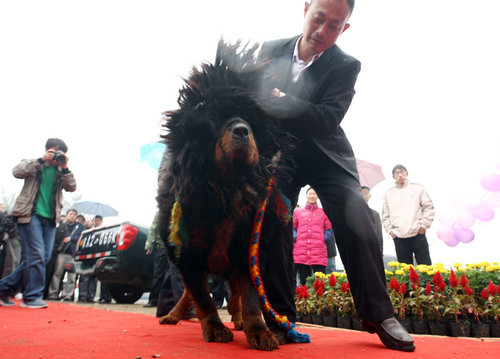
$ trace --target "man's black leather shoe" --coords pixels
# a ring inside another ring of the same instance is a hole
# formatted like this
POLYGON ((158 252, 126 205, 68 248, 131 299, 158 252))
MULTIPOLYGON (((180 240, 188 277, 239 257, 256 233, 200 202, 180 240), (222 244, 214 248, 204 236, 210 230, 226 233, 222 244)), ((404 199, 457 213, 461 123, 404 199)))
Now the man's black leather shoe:
POLYGON ((392 317, 379 322, 361 321, 361 328, 371 333, 377 333, 380 339, 384 345, 391 349, 410 352, 415 350, 414 341, 403 326, 398 322, 396 318, 392 317))
POLYGON ((149 302, 146 304, 142 306, 148 308, 155 307, 157 306, 157 303, 155 302, 149 302))

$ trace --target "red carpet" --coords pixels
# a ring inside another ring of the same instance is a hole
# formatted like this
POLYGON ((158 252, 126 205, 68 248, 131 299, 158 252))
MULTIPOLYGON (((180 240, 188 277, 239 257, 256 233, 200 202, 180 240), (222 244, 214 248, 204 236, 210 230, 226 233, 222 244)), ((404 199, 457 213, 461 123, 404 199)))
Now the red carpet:
POLYGON ((242 332, 234 332, 235 336, 233 343, 205 343, 202 338, 200 324, 196 321, 184 321, 176 326, 159 325, 157 318, 147 315, 118 312, 59 303, 50 303, 48 309, 32 309, 20 308, 18 302, 15 307, 0 307, 0 359, 33 359, 40 358, 89 359, 93 358, 118 359, 128 358, 132 359, 157 357, 162 358, 229 358, 233 359, 254 358, 388 358, 492 358, 500 357, 500 340, 482 340, 426 336, 414 336, 417 348, 413 353, 398 352, 386 349, 376 336, 367 333, 336 329, 324 329, 308 327, 301 328, 301 332, 310 333, 312 340, 312 344, 292 344, 283 346, 278 350, 271 352, 260 352, 250 349, 242 332))

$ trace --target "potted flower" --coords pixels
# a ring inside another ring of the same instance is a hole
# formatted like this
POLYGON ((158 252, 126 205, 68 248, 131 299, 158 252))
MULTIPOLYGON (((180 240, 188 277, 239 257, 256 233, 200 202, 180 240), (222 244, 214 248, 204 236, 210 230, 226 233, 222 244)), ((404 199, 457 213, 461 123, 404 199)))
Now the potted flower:
POLYGON ((408 307, 411 314, 412 320, 411 328, 413 333, 418 334, 427 334, 428 325, 428 321, 426 317, 424 317, 426 304, 428 306, 428 294, 426 293, 424 288, 420 286, 420 280, 419 275, 413 266, 410 266, 410 270, 409 277, 411 284, 411 290, 409 294, 408 303, 408 307))
POLYGON ((338 301, 337 294, 335 290, 337 283, 336 277, 333 273, 328 276, 328 287, 325 294, 326 298, 326 308, 323 312, 323 322, 325 326, 336 327, 337 325, 338 301))
POLYGON ((327 305, 327 297, 324 290, 325 286, 325 282, 324 282, 323 278, 316 277, 316 279, 313 285, 314 290, 311 295, 312 309, 311 315, 312 323, 319 325, 323 325, 322 312, 326 309, 327 305))
POLYGON ((452 268, 450 273, 449 284, 451 289, 448 298, 449 305, 448 306, 447 317, 451 318, 450 324, 450 332, 453 337, 466 337, 470 336, 470 323, 467 319, 466 296, 469 295, 465 292, 468 280, 463 272, 460 282, 452 268))
POLYGON ((300 316, 302 322, 311 323, 311 304, 309 298, 309 288, 306 284, 305 286, 299 285, 296 289, 296 305, 298 316, 300 316))
POLYGON ((405 298, 406 292, 406 285, 403 281, 400 284, 397 279, 394 277, 391 279, 389 284, 391 300, 393 305, 394 313, 399 322, 409 331, 411 330, 411 323, 409 319, 410 318, 406 318, 406 314, 407 298, 405 298))
POLYGON ((436 335, 447 335, 447 328, 446 321, 442 320, 449 310, 447 298, 444 294, 446 288, 446 284, 443 279, 440 271, 438 270, 432 277, 433 288, 429 282, 426 288, 426 293, 429 295, 427 311, 427 315, 429 319, 429 325, 430 333, 436 335))
POLYGON ((352 321, 353 301, 351 293, 349 284, 347 281, 343 281, 340 288, 340 295, 338 299, 339 307, 339 316, 337 317, 337 321, 338 327, 348 329, 352 329, 352 321))

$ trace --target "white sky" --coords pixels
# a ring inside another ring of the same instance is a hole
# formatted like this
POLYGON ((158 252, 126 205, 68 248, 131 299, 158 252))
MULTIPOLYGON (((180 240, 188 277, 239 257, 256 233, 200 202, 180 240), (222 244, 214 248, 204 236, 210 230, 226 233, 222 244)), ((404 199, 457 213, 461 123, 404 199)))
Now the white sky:
MULTIPOLYGON (((95 200, 107 203, 119 210, 121 218, 147 224, 151 222, 155 210, 156 172, 138 159, 140 145, 159 139, 161 111, 176 108, 177 93, 191 66, 213 59, 218 38, 259 41, 296 35, 302 30, 303 0, 139 1, 67 1, 4 1, 0 3, 0 131, 0 195, 18 192, 23 182, 12 178, 11 169, 23 158, 36 158, 43 154, 47 137, 62 137, 69 146, 69 165, 78 182, 77 196, 84 200, 95 200)), ((423 184, 434 201, 438 214, 451 212, 451 200, 479 200, 485 193, 478 182, 485 173, 500 172, 499 110, 500 56, 498 48, 500 2, 496 0, 441 0, 430 2, 411 0, 357 0, 350 27, 340 38, 338 46, 362 61, 362 70, 356 86, 357 94, 342 124, 358 157, 382 165, 387 179, 373 189, 371 207, 381 212, 383 192, 392 185, 391 167, 402 162, 408 168, 410 180, 423 184)), ((450 248, 437 239, 438 220, 428 233, 433 261, 445 262, 500 261, 500 210, 496 209, 496 218, 487 223, 477 223, 472 227, 477 237, 472 243, 450 248)), ((386 237, 385 253, 395 253, 390 237, 386 237)))

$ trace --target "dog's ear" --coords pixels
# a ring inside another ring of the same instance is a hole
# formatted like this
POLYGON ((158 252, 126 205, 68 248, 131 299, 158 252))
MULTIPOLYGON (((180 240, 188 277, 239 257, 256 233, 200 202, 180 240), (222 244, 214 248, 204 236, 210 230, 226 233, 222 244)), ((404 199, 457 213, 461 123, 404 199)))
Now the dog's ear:
POLYGON ((212 121, 211 121, 202 114, 198 113, 193 113, 187 117, 184 126, 184 131, 185 135, 188 140, 193 140, 201 144, 209 143, 215 141, 216 137, 216 130, 214 125, 212 121))

